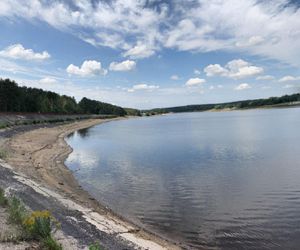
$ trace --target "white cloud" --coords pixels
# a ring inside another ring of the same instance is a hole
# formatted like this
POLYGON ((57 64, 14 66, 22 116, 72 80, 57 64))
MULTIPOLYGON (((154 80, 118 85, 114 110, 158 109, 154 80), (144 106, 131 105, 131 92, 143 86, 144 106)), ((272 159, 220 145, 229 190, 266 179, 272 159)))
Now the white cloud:
POLYGON ((246 40, 247 41, 237 42, 236 45, 238 47, 248 47, 257 45, 262 43, 263 41, 264 43, 264 38, 260 36, 251 36, 251 37, 246 40))
POLYGON ((0 56, 13 59, 19 59, 31 61, 40 61, 45 60, 50 58, 50 54, 46 51, 44 51, 41 53, 37 53, 35 52, 31 49, 26 49, 20 44, 14 44, 5 48, 4 50, 0 51, 0 56))
POLYGON ((300 79, 300 77, 296 77, 288 75, 286 76, 285 76, 279 79, 279 83, 280 82, 295 81, 300 79))
POLYGON ((42 84, 53 84, 57 83, 57 80, 53 78, 49 77, 46 77, 41 79, 38 81, 42 84))
POLYGON ((139 84, 135 85, 131 88, 127 89, 128 92, 133 92, 142 90, 151 91, 152 91, 159 88, 159 86, 157 85, 150 85, 142 83, 143 84, 139 84))
POLYGON ((155 54, 155 50, 147 46, 146 44, 138 43, 137 45, 129 49, 125 52, 124 51, 123 56, 132 58, 133 59, 140 59, 149 57, 155 54))
POLYGON ((127 60, 119 63, 117 62, 112 62, 109 67, 110 70, 113 71, 130 71, 134 69, 135 69, 136 65, 136 62, 131 60, 127 60))
POLYGON ((172 80, 175 80, 176 81, 180 79, 181 78, 177 75, 173 75, 169 78, 172 80))
POLYGON ((200 75, 201 73, 201 71, 197 69, 194 69, 194 74, 196 75, 200 75))
POLYGON ((75 75, 84 76, 100 75, 99 74, 105 75, 107 72, 107 70, 103 69, 100 62, 93 60, 87 60, 82 63, 81 67, 76 66, 72 64, 69 65, 66 70, 67 72, 67 73, 75 75))
POLYGON ((208 66, 204 68, 204 73, 205 71, 206 75, 210 77, 211 76, 227 76, 228 74, 228 70, 222 67, 221 65, 217 64, 212 64, 208 65, 208 66))
POLYGON ((263 57, 274 59, 291 64, 300 65, 298 56, 292 53, 300 50, 300 35, 299 31, 300 23, 300 12, 298 8, 288 0, 267 1, 247 0, 242 1, 232 0, 223 1, 217 0, 204 0, 202 1, 191 1, 192 7, 188 4, 183 5, 181 1, 178 5, 180 6, 182 15, 176 26, 169 31, 166 46, 183 50, 188 50, 204 52, 222 50, 239 52, 240 51, 253 55, 259 55, 263 57))
POLYGON ((207 76, 222 76, 231 78, 236 79, 240 79, 244 78, 249 77, 263 73, 263 68, 251 65, 250 63, 241 59, 238 59, 230 61, 223 67, 218 64, 211 64, 204 68, 204 72, 205 72, 207 76))
POLYGON ((239 84, 239 85, 235 87, 235 90, 242 90, 249 89, 252 87, 247 83, 243 83, 239 84))
POLYGON ((191 78, 184 84, 189 87, 196 86, 198 86, 206 82, 206 81, 205 79, 195 78, 191 78))
POLYGON ((258 80, 273 80, 276 78, 274 76, 270 75, 262 75, 264 76, 259 76, 255 79, 258 80))
POLYGON ((20 17, 29 20, 41 20, 58 29, 76 34, 82 39, 96 46, 100 45, 122 50, 125 56, 133 58, 144 58, 152 55, 163 47, 187 51, 204 52, 221 50, 228 51, 243 52, 250 54, 278 60, 299 66, 299 57, 295 51, 300 51, 300 10, 288 0, 265 1, 249 0, 238 1, 234 0, 221 1, 215 0, 187 1, 183 0, 173 1, 147 1, 143 0, 131 1, 118 0, 112 1, 55 1, 29 0, 24 3, 17 0, 1 0, 0 15, 12 19, 20 20, 20 17))

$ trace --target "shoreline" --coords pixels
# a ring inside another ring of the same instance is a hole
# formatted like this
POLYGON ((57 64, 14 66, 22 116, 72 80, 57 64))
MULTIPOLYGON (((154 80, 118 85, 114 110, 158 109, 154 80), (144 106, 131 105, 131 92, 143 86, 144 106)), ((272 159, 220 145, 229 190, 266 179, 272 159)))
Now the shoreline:
POLYGON ((16 172, 26 176, 32 183, 28 183, 28 180, 22 181, 36 189, 32 184, 34 182, 58 194, 63 198, 55 197, 62 202, 68 200, 67 206, 77 207, 79 212, 83 212, 88 209, 93 212, 85 216, 86 222, 94 225, 99 231, 104 230, 112 234, 117 233, 121 230, 125 232, 118 236, 132 244, 143 249, 181 249, 178 245, 163 237, 138 226, 109 209, 101 204, 79 185, 73 174, 64 163, 66 159, 73 149, 67 143, 65 139, 68 135, 80 129, 87 128, 107 122, 120 120, 125 118, 102 119, 93 119, 69 123, 48 128, 39 128, 21 133, 17 133, 7 140, 4 145, 9 155, 6 161, 16 172), (107 224, 109 228, 103 228, 103 223, 107 224))

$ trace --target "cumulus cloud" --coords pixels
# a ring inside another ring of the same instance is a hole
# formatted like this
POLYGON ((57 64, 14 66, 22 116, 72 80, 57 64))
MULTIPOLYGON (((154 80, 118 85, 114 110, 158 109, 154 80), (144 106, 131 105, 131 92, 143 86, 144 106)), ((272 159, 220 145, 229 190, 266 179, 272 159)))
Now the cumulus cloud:
POLYGON ((41 53, 37 53, 35 52, 31 49, 25 49, 22 44, 14 44, 5 48, 4 50, 0 51, 0 56, 13 59, 19 59, 31 61, 40 61, 45 60, 50 58, 50 54, 46 51, 44 51, 41 53))
POLYGON ((206 82, 206 81, 205 79, 197 78, 191 78, 184 84, 189 87, 196 86, 198 86, 206 82))
POLYGON ((125 60, 127 61, 119 62, 112 62, 109 67, 110 70, 113 71, 130 71, 134 69, 135 69, 136 65, 136 62, 131 60, 125 60))
POLYGON ((224 1, 216 0, 187 1, 183 0, 173 1, 146 1, 142 0, 132 1, 117 0, 113 1, 55 1, 29 0, 24 3, 17 0, 1 0, 0 16, 18 20, 22 18, 29 20, 41 20, 60 30, 71 32, 86 41, 96 46, 108 46, 112 48, 122 50, 125 56, 132 58, 143 58, 151 56, 157 51, 165 47, 183 51, 204 52, 221 50, 228 51, 244 52, 250 54, 278 60, 299 66, 299 57, 295 51, 300 51, 300 10, 289 0, 264 1, 250 0, 228 0, 224 1))
POLYGON ((181 78, 177 75, 173 75, 169 78, 172 80, 175 80, 176 81, 180 79, 181 78))
POLYGON ((53 84, 57 83, 57 80, 53 78, 49 77, 46 77, 41 79, 38 81, 42 84, 53 84))
POLYGON ((273 80, 276 78, 274 76, 270 75, 262 75, 264 76, 259 76, 255 79, 258 80, 273 80))
POLYGON ((101 62, 100 62, 93 60, 87 60, 82 63, 81 67, 76 66, 72 64, 69 65, 66 70, 69 74, 82 76, 82 77, 86 76, 90 76, 102 74, 103 75, 107 74, 107 70, 102 68, 101 62))
POLYGON ((241 59, 236 59, 238 60, 233 60, 227 63, 224 67, 219 64, 211 64, 204 68, 204 72, 205 72, 207 76, 222 76, 231 78, 235 79, 239 79, 247 77, 249 77, 263 73, 263 69, 264 68, 251 65, 250 63, 241 59))
POLYGON ((285 76, 279 79, 279 83, 280 82, 295 81, 300 79, 300 77, 296 77, 288 75, 286 76, 285 76))
POLYGON ((132 86, 133 87, 126 90, 129 92, 142 91, 142 90, 146 91, 144 90, 148 91, 152 91, 159 88, 159 86, 157 85, 150 85, 142 83, 143 84, 139 84, 132 86))
POLYGON ((227 76, 228 74, 228 70, 224 68, 219 64, 212 64, 208 65, 208 66, 204 68, 204 73, 205 71, 206 75, 210 77, 211 76, 227 76))
POLYGON ((239 85, 235 87, 235 90, 244 90, 249 89, 252 87, 247 83, 243 83, 239 84, 239 85))

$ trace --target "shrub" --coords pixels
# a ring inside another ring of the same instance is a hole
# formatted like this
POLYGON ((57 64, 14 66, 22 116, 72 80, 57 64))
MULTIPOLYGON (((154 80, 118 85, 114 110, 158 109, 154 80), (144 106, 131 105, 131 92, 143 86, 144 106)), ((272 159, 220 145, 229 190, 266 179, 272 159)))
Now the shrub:
POLYGON ((58 228, 58 224, 56 220, 51 215, 49 211, 45 210, 43 211, 35 211, 30 214, 30 216, 27 216, 23 222, 23 225, 31 237, 38 240, 39 239, 45 239, 50 237, 51 235, 52 228, 57 229, 58 228))
POLYGON ((55 239, 54 239, 50 236, 46 238, 45 238, 42 243, 43 247, 43 249, 48 250, 61 250, 63 249, 61 245, 62 244, 57 243, 55 239))
POLYGON ((5 196, 4 191, 1 187, 0 190, 0 206, 7 206, 8 205, 8 201, 6 197, 5 196))
POLYGON ((17 224, 22 225, 23 222, 27 214, 25 207, 21 201, 17 198, 16 197, 12 197, 8 202, 9 206, 9 216, 8 218, 9 222, 17 224))

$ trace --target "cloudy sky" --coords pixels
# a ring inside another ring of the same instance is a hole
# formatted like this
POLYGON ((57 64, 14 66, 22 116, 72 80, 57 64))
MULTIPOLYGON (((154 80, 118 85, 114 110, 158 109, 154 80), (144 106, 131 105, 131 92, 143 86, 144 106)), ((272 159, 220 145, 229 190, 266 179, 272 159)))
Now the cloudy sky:
POLYGON ((300 80, 300 1, 274 0, 184 0, 169 1, 159 0, 28 0, 0 0, 0 77, 14 79, 21 85, 37 87, 73 96, 78 100, 83 96, 128 107, 147 108, 192 104, 211 103, 274 96, 299 92, 300 80))

